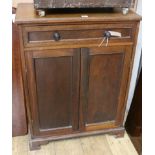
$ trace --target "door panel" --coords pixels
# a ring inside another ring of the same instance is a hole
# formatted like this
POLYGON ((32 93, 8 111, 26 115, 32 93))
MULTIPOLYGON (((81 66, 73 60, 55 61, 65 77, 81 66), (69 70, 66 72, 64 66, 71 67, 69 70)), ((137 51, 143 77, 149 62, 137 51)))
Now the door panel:
POLYGON ((115 54, 107 54, 103 55, 97 54, 99 55, 90 56, 90 60, 89 81, 89 94, 87 110, 87 118, 86 120, 87 124, 104 122, 108 121, 112 121, 115 120, 117 110, 118 102, 117 102, 119 94, 121 78, 122 77, 122 73, 124 58, 124 54, 122 53, 117 53, 115 54))
POLYGON ((30 105, 32 112, 33 127, 34 131, 34 135, 38 136, 41 135, 61 134, 70 133, 74 130, 78 130, 78 107, 79 103, 78 99, 79 87, 79 83, 80 51, 76 49, 66 49, 64 50, 37 51, 31 52, 27 52, 28 79, 29 88, 30 94, 30 105))
POLYGON ((56 58, 43 58, 34 60, 36 73, 35 74, 36 77, 37 93, 39 112, 40 128, 43 129, 55 128, 67 126, 71 126, 71 110, 72 94, 70 89, 72 86, 72 82, 71 84, 72 78, 72 57, 58 57, 56 58))
POLYGON ((122 122, 117 123, 119 118, 118 118, 121 114, 125 106, 125 95, 128 82, 129 66, 129 61, 131 54, 132 48, 121 46, 119 47, 113 47, 82 49, 81 60, 82 65, 81 76, 82 81, 81 86, 81 109, 82 113, 81 122, 81 127, 85 130, 92 130, 116 127, 117 125, 121 125, 122 122))

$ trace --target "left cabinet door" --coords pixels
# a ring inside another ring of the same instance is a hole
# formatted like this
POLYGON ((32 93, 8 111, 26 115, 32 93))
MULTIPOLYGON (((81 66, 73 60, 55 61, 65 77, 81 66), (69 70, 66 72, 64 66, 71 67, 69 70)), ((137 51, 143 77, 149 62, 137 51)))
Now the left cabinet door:
POLYGON ((73 133, 74 131, 78 130, 78 116, 79 110, 78 112, 79 100, 79 89, 80 57, 80 49, 59 49, 55 50, 35 51, 30 51, 26 52, 27 79, 28 79, 29 104, 31 122, 31 130, 33 137, 50 136, 54 136, 73 133))

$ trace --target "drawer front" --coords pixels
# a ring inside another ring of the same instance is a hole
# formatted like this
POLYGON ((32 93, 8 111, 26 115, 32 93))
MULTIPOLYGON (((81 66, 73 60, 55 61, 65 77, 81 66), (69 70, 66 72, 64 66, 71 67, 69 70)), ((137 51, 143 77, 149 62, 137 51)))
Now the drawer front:
POLYGON ((99 25, 82 25, 52 26, 42 26, 28 27, 24 27, 23 31, 24 37, 24 46, 27 47, 36 47, 34 46, 40 47, 45 46, 49 46, 74 45, 72 46, 80 44, 78 45, 90 44, 90 42, 93 46, 94 44, 99 45, 102 41, 103 40, 105 31, 110 31, 119 32, 121 35, 121 37, 115 36, 111 36, 109 40, 109 44, 112 43, 132 42, 133 36, 133 25, 131 24, 122 25, 120 24, 101 24, 99 25))

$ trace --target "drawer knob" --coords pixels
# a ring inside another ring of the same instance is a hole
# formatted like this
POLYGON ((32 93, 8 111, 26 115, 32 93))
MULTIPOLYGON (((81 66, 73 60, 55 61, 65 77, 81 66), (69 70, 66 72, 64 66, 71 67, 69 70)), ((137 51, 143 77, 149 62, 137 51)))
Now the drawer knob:
POLYGON ((101 42, 98 46, 99 47, 103 44, 106 39, 106 45, 104 46, 108 46, 109 40, 111 37, 121 37, 122 36, 120 32, 112 31, 105 31, 103 35, 103 38, 101 42))
POLYGON ((106 38, 110 38, 111 37, 111 33, 109 31, 105 31, 104 34, 105 39, 106 38))
POLYGON ((61 38, 60 34, 58 32, 54 32, 53 37, 55 41, 59 41, 61 38))

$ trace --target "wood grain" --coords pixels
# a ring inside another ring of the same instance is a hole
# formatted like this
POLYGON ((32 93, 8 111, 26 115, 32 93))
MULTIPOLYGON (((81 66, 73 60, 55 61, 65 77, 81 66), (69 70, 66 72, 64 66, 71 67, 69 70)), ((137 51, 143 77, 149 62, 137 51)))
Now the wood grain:
POLYGON ((20 24, 25 23, 42 23, 47 24, 54 23, 52 24, 59 23, 68 23, 72 24, 70 23, 81 22, 83 25, 85 21, 90 22, 110 22, 129 21, 138 21, 142 18, 140 16, 136 14, 132 11, 130 11, 127 15, 123 15, 120 11, 119 9, 117 12, 117 10, 110 14, 110 16, 109 17, 109 13, 102 12, 96 13, 87 12, 77 13, 58 13, 48 14, 43 18, 38 17, 35 13, 34 7, 33 4, 26 3, 24 4, 19 4, 17 11, 16 19, 16 23, 20 24), (88 15, 88 18, 81 18, 81 15, 88 15))
MULTIPOLYGON (((117 109, 116 111, 118 104, 118 99, 121 81, 123 65, 124 61, 124 54, 122 53, 116 53, 111 54, 102 54, 90 55, 89 58, 90 62, 89 83, 89 95, 87 109, 87 124, 103 122, 115 120, 117 109)), ((113 51, 113 49, 110 50, 113 51)))
POLYGON ((51 15, 41 18, 37 17, 35 14, 31 4, 19 5, 16 21, 20 29, 21 51, 23 71, 24 87, 26 95, 27 108, 30 126, 30 149, 39 149, 40 145, 46 144, 51 141, 55 140, 101 134, 105 133, 114 134, 120 137, 124 135, 123 121, 131 74, 136 43, 139 21, 141 17, 131 11, 126 17, 117 12, 109 14, 99 13, 90 14, 91 16, 83 20, 80 14, 75 14, 51 15), (102 31, 114 29, 120 30, 125 37, 119 38, 110 37, 108 46, 107 48, 104 43, 100 48, 99 45, 102 40, 102 31), (61 34, 60 41, 49 40, 52 32, 56 32, 61 34), (22 14, 20 9, 24 9, 27 14, 22 14), (130 38, 125 38, 127 34, 130 38))
POLYGON ((13 80, 12 87, 12 98, 13 96, 12 105, 12 114, 13 112, 12 119, 12 132, 13 136, 19 136, 27 134, 28 129, 27 128, 26 112, 25 107, 25 102, 23 86, 23 82, 21 70, 20 52, 19 34, 18 27, 13 22, 12 25, 12 62, 12 82, 13 80))
POLYGON ((107 128, 112 128, 117 127, 122 125, 121 121, 125 114, 121 112, 124 110, 125 106, 124 102, 127 89, 126 86, 128 82, 130 60, 132 48, 132 46, 127 47, 123 46, 118 47, 94 48, 87 49, 89 48, 82 48, 81 59, 81 87, 80 93, 81 91, 80 106, 80 125, 82 129, 87 131, 92 130, 99 130, 107 128), (110 78, 115 78, 111 81, 108 81, 112 79, 110 78))
POLYGON ((62 26, 64 25, 56 26, 34 26, 36 27, 30 26, 26 27, 23 29, 24 39, 24 45, 26 48, 31 47, 47 47, 47 46, 52 48, 53 46, 56 47, 56 46, 60 48, 60 46, 64 45, 67 46, 70 44, 75 44, 76 41, 76 46, 82 44, 80 43, 89 42, 93 42, 99 45, 103 37, 105 31, 109 30, 119 32, 121 33, 121 37, 111 37, 109 41, 109 44, 115 43, 130 42, 133 40, 133 23, 121 24, 117 23, 115 24, 103 24, 83 25, 68 25, 62 26), (59 41, 55 41, 53 37, 53 35, 56 31, 60 36, 60 40, 59 41), (77 43, 76 39, 77 40, 79 41, 77 43))
POLYGON ((15 138, 13 138, 13 155, 20 155, 18 154, 27 155, 104 155, 102 154, 109 155, 138 155, 138 154, 135 149, 127 134, 125 134, 125 137, 120 139, 116 139, 112 136, 104 135, 80 138, 67 140, 63 140, 49 143, 48 145, 42 146, 42 148, 41 150, 33 151, 29 151, 28 146, 28 137, 26 136, 19 137, 15 138))
POLYGON ((79 61, 80 63, 79 56, 80 54, 79 49, 62 49, 58 51, 55 50, 27 52, 28 80, 28 85, 30 97, 30 104, 31 102, 30 108, 31 110, 34 130, 33 131, 35 136, 39 136, 49 134, 54 134, 60 133, 62 134, 71 132, 73 128, 73 130, 78 128, 78 105, 79 79, 78 81, 79 73, 79 66, 80 68, 79 61))

